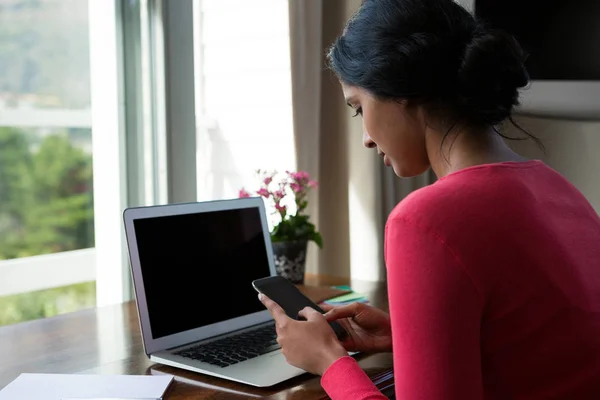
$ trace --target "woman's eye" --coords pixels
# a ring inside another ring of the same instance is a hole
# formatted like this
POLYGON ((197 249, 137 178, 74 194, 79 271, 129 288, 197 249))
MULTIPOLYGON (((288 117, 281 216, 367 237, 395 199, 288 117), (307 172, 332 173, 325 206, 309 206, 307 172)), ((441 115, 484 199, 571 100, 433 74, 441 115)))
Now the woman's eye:
POLYGON ((359 115, 363 116, 362 115, 362 107, 360 107, 356 109, 356 113, 352 116, 355 117, 359 115))

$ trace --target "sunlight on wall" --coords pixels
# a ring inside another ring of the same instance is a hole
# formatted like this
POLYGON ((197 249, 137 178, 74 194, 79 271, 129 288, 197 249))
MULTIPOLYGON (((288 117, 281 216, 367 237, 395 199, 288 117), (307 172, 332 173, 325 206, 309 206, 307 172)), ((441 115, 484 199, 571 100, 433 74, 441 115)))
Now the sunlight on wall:
POLYGON ((295 169, 292 111, 288 10, 288 1, 264 0, 249 2, 242 0, 203 0, 197 24, 197 80, 196 84, 199 113, 197 170, 198 174, 198 200, 204 200, 237 197, 239 189, 244 186, 254 187, 257 183, 254 173, 256 169, 274 169, 280 171, 295 169))

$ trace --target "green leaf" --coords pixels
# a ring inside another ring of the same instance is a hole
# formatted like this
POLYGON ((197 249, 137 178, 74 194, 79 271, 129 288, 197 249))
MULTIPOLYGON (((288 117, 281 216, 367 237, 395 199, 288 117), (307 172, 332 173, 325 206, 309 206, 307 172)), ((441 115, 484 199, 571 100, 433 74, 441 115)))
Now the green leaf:
POLYGON ((310 240, 314 241, 317 245, 318 247, 322 249, 323 247, 323 242, 322 235, 318 232, 313 232, 310 238, 310 240))
POLYGON ((294 215, 282 221, 276 226, 271 234, 272 242, 293 241, 303 240, 314 241, 322 249, 322 237, 320 233, 316 231, 315 225, 310 222, 308 215, 294 215))

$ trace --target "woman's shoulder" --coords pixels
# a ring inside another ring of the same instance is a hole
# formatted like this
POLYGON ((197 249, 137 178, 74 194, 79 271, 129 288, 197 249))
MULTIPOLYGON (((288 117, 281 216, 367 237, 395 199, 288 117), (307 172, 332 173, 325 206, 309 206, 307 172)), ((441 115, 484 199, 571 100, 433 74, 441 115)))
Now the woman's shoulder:
POLYGON ((567 182, 563 177, 540 161, 535 160, 520 163, 514 162, 480 165, 459 170, 427 186, 412 192, 399 203, 389 215, 388 220, 400 219, 409 220, 423 224, 438 226, 442 223, 452 221, 464 222, 466 218, 488 218, 502 217, 505 210, 530 204, 536 198, 544 193, 562 186, 565 193, 570 192, 572 188, 570 185, 556 185, 560 182, 567 182))

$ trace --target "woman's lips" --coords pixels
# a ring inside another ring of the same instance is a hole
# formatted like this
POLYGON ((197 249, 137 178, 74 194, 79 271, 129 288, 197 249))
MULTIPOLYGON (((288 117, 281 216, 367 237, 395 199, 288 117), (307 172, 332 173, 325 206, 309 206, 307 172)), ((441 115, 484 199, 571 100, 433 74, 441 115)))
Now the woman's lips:
POLYGON ((390 165, 391 167, 391 162, 388 156, 384 154, 383 155, 383 161, 385 165, 389 167, 390 165))

